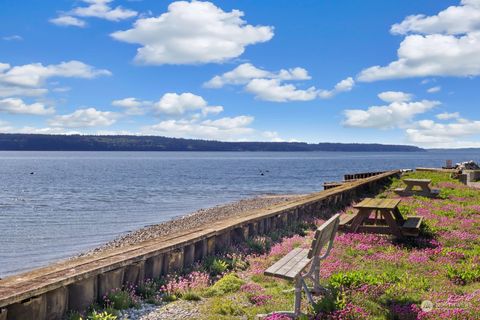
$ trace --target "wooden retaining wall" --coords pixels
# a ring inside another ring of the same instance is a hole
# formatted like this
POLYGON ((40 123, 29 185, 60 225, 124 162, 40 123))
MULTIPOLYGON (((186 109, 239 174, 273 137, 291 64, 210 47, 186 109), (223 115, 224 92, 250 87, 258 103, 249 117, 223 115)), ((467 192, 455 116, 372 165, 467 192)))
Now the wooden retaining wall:
POLYGON ((95 302, 101 300, 104 295, 112 289, 121 287, 125 284, 139 283, 145 279, 160 277, 168 273, 188 268, 196 261, 224 250, 232 243, 245 241, 248 237, 267 233, 313 216, 327 218, 338 210, 367 193, 377 192, 390 182, 391 178, 399 175, 401 171, 391 171, 363 179, 349 182, 337 187, 265 209, 252 211, 239 217, 233 217, 190 231, 143 242, 135 245, 114 249, 92 256, 78 258, 57 263, 25 273, 13 276, 0 280, 0 320, 26 320, 61 319, 68 310, 82 311, 95 302))
POLYGON ((378 172, 367 172, 351 174, 345 174, 344 177, 344 181, 350 181, 359 179, 363 179, 371 177, 385 173, 385 171, 382 171, 378 172))

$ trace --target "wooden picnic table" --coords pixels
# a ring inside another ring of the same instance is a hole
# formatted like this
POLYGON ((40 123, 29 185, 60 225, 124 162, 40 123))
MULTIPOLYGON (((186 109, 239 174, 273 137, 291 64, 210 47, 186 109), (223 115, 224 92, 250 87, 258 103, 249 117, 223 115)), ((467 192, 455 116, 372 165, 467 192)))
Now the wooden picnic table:
POLYGON ((363 232, 370 233, 391 234, 400 237, 408 235, 414 236, 418 236, 422 217, 410 217, 404 219, 398 208, 398 204, 402 201, 399 199, 385 199, 367 198, 353 207, 358 210, 358 213, 351 215, 344 215, 341 217, 340 226, 348 229, 353 232, 363 232), (375 216, 372 218, 372 213, 375 216))
POLYGON ((396 192, 401 195, 406 195, 411 194, 415 192, 414 188, 419 186, 420 190, 420 193, 426 196, 434 196, 438 195, 439 190, 438 189, 434 189, 430 187, 431 181, 430 179, 404 179, 403 181, 407 187, 403 189, 395 189, 395 193, 396 192))

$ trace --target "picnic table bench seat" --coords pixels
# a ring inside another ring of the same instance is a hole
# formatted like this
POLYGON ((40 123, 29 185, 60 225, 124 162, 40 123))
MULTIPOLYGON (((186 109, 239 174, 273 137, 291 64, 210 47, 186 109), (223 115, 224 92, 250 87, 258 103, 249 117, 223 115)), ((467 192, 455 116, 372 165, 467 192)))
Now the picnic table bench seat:
MULTIPOLYGON (((320 261, 326 258, 329 254, 333 246, 334 239, 338 228, 340 214, 335 214, 318 228, 315 233, 312 243, 309 249, 301 248, 295 248, 274 264, 264 271, 264 275, 287 280, 293 280, 295 283, 295 299, 293 311, 278 311, 273 313, 277 314, 281 314, 289 316, 295 319, 301 315, 301 305, 302 291, 305 293, 310 303, 315 304, 311 293, 328 293, 328 290, 320 285, 320 261), (308 287, 306 280, 311 280, 313 283, 313 287, 308 287)), ((267 315, 258 315, 261 317, 267 315)))

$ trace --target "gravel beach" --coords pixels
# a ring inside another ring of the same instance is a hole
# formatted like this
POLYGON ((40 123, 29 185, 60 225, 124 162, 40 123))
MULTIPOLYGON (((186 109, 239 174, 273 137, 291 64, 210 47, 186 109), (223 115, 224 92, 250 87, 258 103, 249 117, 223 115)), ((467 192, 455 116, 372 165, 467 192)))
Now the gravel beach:
POLYGON ((206 224, 231 217, 238 217, 251 211, 266 208, 281 203, 287 202, 306 195, 301 194, 299 195, 266 195, 249 198, 205 209, 201 209, 188 215, 158 224, 145 227, 140 229, 126 234, 99 247, 81 254, 78 256, 86 256, 102 252, 114 248, 122 247, 153 239, 157 237, 164 236, 180 232, 199 227, 206 224))

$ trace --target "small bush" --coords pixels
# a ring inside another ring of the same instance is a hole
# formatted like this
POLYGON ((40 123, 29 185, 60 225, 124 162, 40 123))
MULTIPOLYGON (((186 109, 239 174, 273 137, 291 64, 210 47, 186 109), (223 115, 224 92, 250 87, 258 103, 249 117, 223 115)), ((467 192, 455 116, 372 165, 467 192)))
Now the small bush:
POLYGON ((269 238, 265 237, 257 237, 259 236, 248 239, 246 242, 249 251, 255 254, 263 254, 269 252, 271 248, 271 241, 269 238))
POLYGON ((464 263, 458 266, 447 266, 447 276, 450 280, 456 284, 463 285, 474 282, 480 281, 480 265, 471 263, 464 263))
POLYGON ((106 306, 119 310, 127 309, 133 307, 138 307, 139 305, 138 297, 136 297, 133 291, 127 290, 114 289, 104 297, 104 302, 106 306))
POLYGON ((386 283, 393 283, 399 281, 398 275, 388 273, 384 273, 380 275, 376 275, 362 271, 354 271, 350 272, 340 273, 335 274, 330 277, 329 282, 330 287, 337 289, 342 288, 353 288, 358 287, 365 284, 372 285, 378 285, 386 283))
POLYGON ((197 294, 191 291, 190 291, 188 292, 187 292, 182 295, 182 299, 184 300, 191 301, 200 301, 201 299, 201 297, 197 294))
POLYGON ((222 315, 227 316, 241 316, 245 314, 245 312, 239 305, 239 304, 229 300, 224 300, 218 299, 213 302, 212 309, 213 313, 222 315))
POLYGON ((239 290, 240 288, 244 283, 244 281, 240 279, 236 274, 230 273, 221 278, 220 280, 215 283, 212 287, 207 290, 207 295, 210 296, 221 295, 226 293, 235 292, 239 290))
POLYGON ((160 288, 160 285, 152 279, 148 279, 143 282, 143 283, 139 284, 136 290, 137 294, 143 298, 148 299, 156 296, 160 288))
POLYGON ((206 258, 203 264, 203 269, 205 269, 211 276, 215 276, 220 275, 226 272, 229 268, 230 267, 228 263, 222 259, 217 257, 212 256, 206 258))
POLYGON ((116 320, 117 318, 117 316, 107 312, 107 311, 102 312, 100 313, 94 310, 94 311, 91 312, 87 317, 88 320, 116 320))

